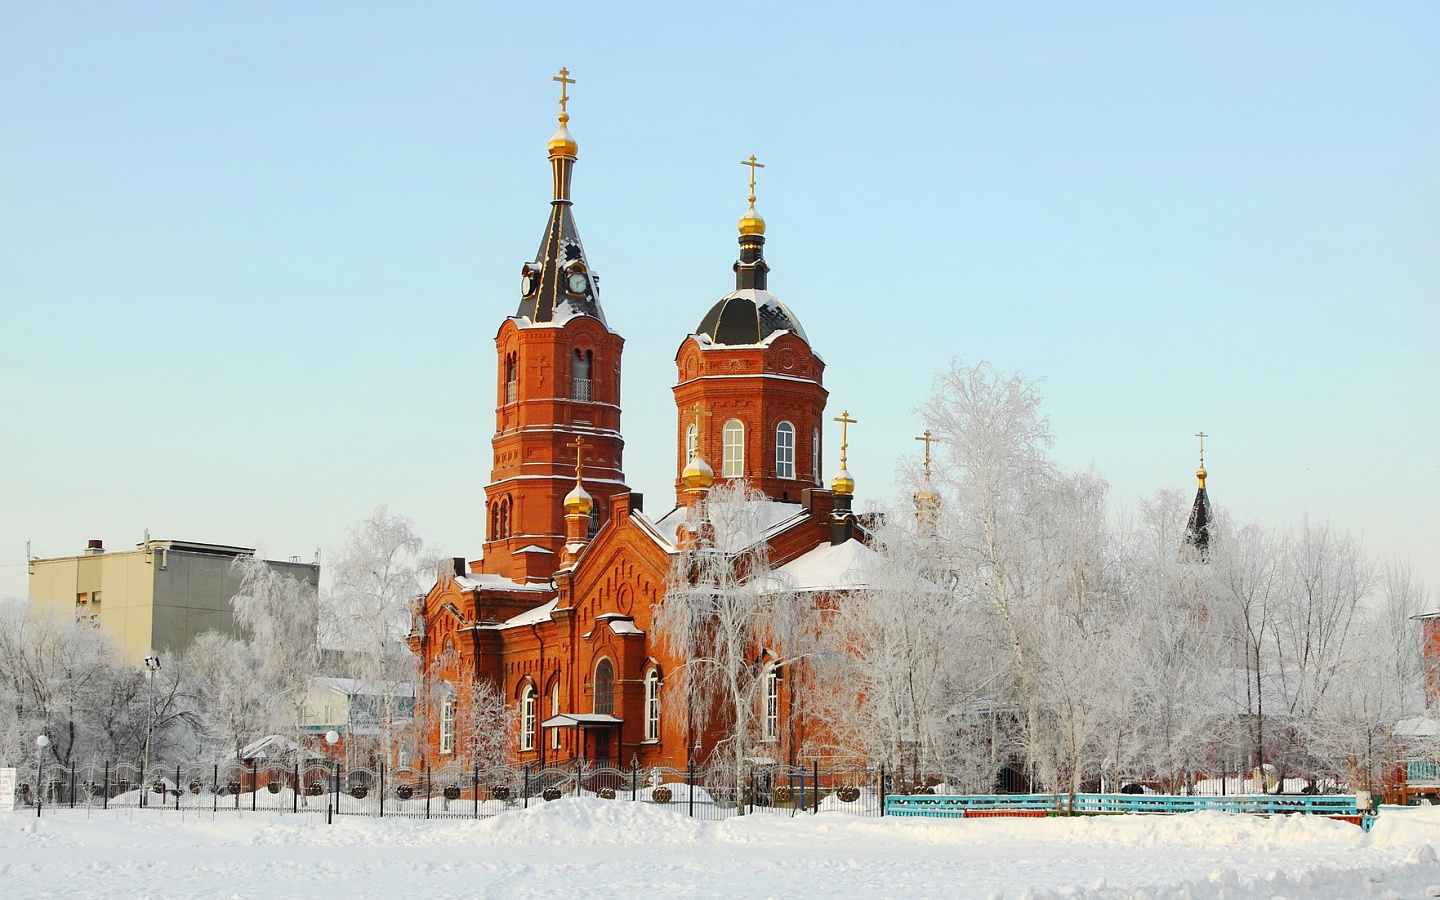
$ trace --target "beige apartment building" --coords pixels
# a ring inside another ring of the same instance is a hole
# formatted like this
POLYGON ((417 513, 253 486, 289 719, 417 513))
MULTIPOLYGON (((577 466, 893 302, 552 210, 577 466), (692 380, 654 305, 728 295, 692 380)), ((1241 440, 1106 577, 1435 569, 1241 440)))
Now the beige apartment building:
MULTIPOLYGON (((47 559, 31 559, 29 565, 29 612, 32 617, 67 616, 93 624, 115 640, 125 659, 140 664, 149 651, 182 653, 196 636, 210 629, 234 635, 235 627, 230 601, 239 590, 239 578, 230 566, 237 556, 254 554, 251 548, 168 540, 150 540, 148 536, 132 551, 106 552, 101 541, 92 539, 82 555, 47 559)), ((266 561, 274 569, 312 587, 319 586, 319 565, 292 558, 289 562, 266 561)))

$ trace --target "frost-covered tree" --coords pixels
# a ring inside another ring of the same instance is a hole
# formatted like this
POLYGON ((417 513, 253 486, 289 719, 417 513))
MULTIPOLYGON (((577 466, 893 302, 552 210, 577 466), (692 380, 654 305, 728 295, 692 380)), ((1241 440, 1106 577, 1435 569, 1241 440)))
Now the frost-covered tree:
POLYGON ((245 633, 256 660, 254 676, 259 703, 273 727, 290 729, 298 741, 303 723, 305 700, 310 680, 319 670, 318 627, 318 596, 315 588, 277 571, 257 555, 237 557, 231 565, 240 578, 240 587, 232 603, 236 623, 245 633))
POLYGON ((413 715, 409 698, 413 697, 418 663, 405 642, 413 599, 424 590, 420 573, 434 571, 433 562, 422 557, 424 546, 409 519, 391 515, 382 505, 351 531, 346 545, 331 564, 332 586, 324 595, 322 613, 327 647, 343 651, 346 674, 365 683, 368 698, 373 698, 380 756, 394 765, 399 748, 409 742, 413 715))
POLYGON ((680 669, 680 692, 688 698, 692 729, 713 729, 724 735, 716 750, 733 768, 738 798, 745 764, 759 735, 761 693, 771 667, 782 668, 811 654, 819 613, 803 596, 789 589, 770 564, 769 548, 764 539, 763 496, 738 479, 715 487, 697 512, 706 517, 707 525, 696 530, 703 536, 676 554, 669 573, 665 593, 656 610, 655 628, 663 644, 684 663, 680 669))
POLYGON ((249 643, 215 632, 206 632, 197 637, 187 650, 184 659, 193 694, 201 699, 197 706, 197 748, 202 757, 218 761, 236 759, 244 746, 265 734, 272 722, 267 719, 266 685, 252 676, 260 666, 257 652, 249 643))

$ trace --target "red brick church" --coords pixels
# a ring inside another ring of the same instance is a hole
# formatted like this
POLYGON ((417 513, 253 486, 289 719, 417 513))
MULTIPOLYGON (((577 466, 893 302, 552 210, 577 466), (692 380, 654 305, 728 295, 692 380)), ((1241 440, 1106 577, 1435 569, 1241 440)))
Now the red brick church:
MULTIPOLYGON (((681 698, 666 686, 682 661, 666 656, 652 631, 652 609, 662 596, 672 560, 691 532, 685 527, 689 507, 702 502, 711 485, 742 478, 765 495, 766 536, 772 565, 790 570, 800 589, 825 592, 831 575, 867 553, 849 506, 854 485, 842 463, 831 490, 822 488, 822 445, 826 400, 823 365, 793 312, 768 290, 764 220, 755 212, 753 156, 750 205, 741 219, 734 288, 704 313, 676 351, 676 503, 650 509, 625 484, 620 406, 623 339, 609 328, 600 303, 598 279, 583 248, 572 210, 571 183, 579 147, 568 129, 563 69, 560 126, 548 145, 554 193, 537 257, 522 265, 518 310, 500 322, 496 338, 498 376, 491 479, 485 489, 485 539, 480 560, 453 559, 418 605, 410 644, 424 665, 431 697, 420 752, 436 764, 469 763, 456 740, 456 723, 467 719, 465 684, 488 681, 499 687, 518 716, 518 762, 537 763, 582 757, 601 763, 682 766, 705 759, 717 736, 695 732, 681 698)), ((765 682, 761 719, 764 755, 782 762, 796 757, 807 725, 794 696, 796 680, 775 672, 765 682)))

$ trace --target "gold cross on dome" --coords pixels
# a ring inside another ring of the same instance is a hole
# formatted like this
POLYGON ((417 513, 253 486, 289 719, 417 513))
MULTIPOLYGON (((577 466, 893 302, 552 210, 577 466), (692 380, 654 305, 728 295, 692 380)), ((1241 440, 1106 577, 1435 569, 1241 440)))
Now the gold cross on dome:
POLYGON ((574 442, 569 445, 575 447, 577 452, 576 475, 576 481, 578 485, 582 478, 583 452, 587 444, 583 441, 583 436, 577 435, 574 442))
POLYGON ((561 116, 567 115, 567 105, 568 101, 567 86, 577 82, 573 79, 570 80, 568 70, 563 67, 559 71, 558 76, 552 77, 552 80, 561 84, 562 94, 559 102, 561 107, 561 116))
POLYGON ((847 428, 848 424, 858 424, 858 421, 849 417, 848 410, 844 410, 840 416, 832 419, 842 424, 842 432, 840 452, 840 467, 843 469, 847 468, 848 433, 847 428))
POLYGON ((697 447, 698 445, 701 428, 701 416, 710 416, 711 412, 705 408, 698 400, 693 406, 685 411, 691 414, 695 417, 695 424, 697 432, 697 447))
POLYGON ((756 156, 752 154, 748 160, 742 160, 742 165, 750 167, 749 192, 749 201, 752 205, 755 201, 756 170, 765 166, 757 162, 756 156))
POLYGON ((930 476, 931 456, 931 444, 939 439, 933 438, 931 430, 927 429, 923 436, 917 437, 914 439, 925 443, 924 470, 925 476, 928 482, 930 476))
POLYGON ((1195 435, 1199 440, 1199 456, 1201 469, 1204 465, 1203 461, 1204 457, 1204 440, 1208 435, 1202 431, 1195 435))

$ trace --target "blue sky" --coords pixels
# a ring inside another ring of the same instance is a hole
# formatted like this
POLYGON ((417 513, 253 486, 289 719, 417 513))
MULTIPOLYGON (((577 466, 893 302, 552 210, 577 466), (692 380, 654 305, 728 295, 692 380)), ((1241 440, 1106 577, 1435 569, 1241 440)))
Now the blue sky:
POLYGON ((1428 3, 1116 4, 691 4, 0 3, 0 578, 0 594, 23 594, 25 541, 41 556, 69 555, 94 536, 122 549, 143 535, 261 546, 277 557, 338 548, 346 528, 385 502, 446 555, 478 556, 493 417, 495 329, 518 305, 518 270, 540 241, 550 188, 544 145, 554 127, 557 67, 573 72, 572 130, 580 144, 574 209, 611 325, 624 336, 626 475, 657 510, 673 497, 673 353, 710 305, 730 288, 749 154, 758 155, 772 289, 794 309, 826 363, 832 409, 854 415, 850 464, 863 499, 890 500, 898 461, 918 451, 916 407, 953 356, 1041 378, 1061 463, 1103 473, 1120 508, 1163 488, 1194 490, 1195 431, 1207 430, 1211 497, 1238 518, 1281 525, 1328 519, 1383 555, 1403 555, 1440 588, 1440 253, 1440 5, 1428 3))

